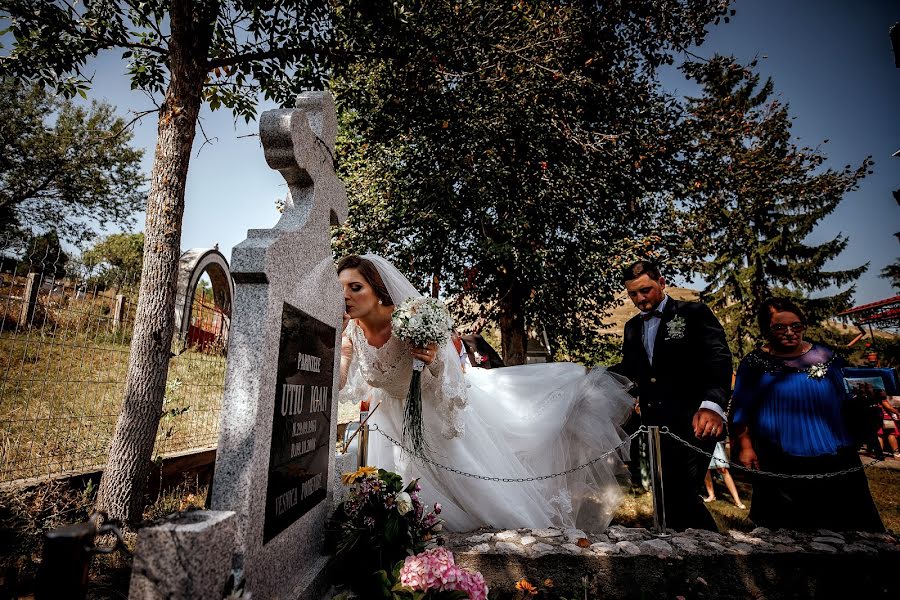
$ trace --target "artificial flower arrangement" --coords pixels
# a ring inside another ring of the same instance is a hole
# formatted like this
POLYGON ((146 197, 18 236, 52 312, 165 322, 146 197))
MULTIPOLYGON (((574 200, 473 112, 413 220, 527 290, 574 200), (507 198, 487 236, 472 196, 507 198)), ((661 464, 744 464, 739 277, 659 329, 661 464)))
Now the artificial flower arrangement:
POLYGON ((437 502, 429 511, 419 498, 420 486, 417 479, 404 486, 400 475, 381 469, 367 466, 342 475, 342 482, 352 488, 347 499, 337 507, 331 523, 332 542, 336 556, 350 566, 346 571, 351 584, 367 598, 378 597, 394 600, 484 600, 487 590, 482 576, 456 567, 450 552, 433 546, 441 541, 437 534, 442 530, 441 507, 437 502), (483 595, 472 595, 470 590, 483 586, 483 595))
MULTIPOLYGON (((442 301, 432 297, 414 297, 402 302, 392 314, 392 335, 418 347, 425 347, 431 344, 436 344, 438 349, 448 342, 454 323, 442 301)), ((403 444, 418 454, 427 449, 423 431, 421 389, 421 373, 426 363, 414 358, 412 376, 405 404, 403 428, 403 444)))

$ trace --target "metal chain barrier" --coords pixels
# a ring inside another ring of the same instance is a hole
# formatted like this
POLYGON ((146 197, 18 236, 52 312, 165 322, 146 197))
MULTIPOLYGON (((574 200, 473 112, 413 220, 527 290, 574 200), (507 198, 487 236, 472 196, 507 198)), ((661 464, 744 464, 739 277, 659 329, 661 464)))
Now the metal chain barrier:
MULTIPOLYGON (((723 464, 722 468, 728 468, 741 471, 758 476, 765 476, 786 479, 822 479, 832 477, 837 477, 865 469, 883 460, 875 458, 872 462, 835 472, 816 474, 788 474, 759 470, 748 468, 742 465, 719 459, 715 459, 717 464, 723 464)), ((671 431, 664 426, 659 428, 660 433, 669 436, 690 449, 711 459, 714 459, 713 454, 698 448, 671 431)))
MULTIPOLYGON (((432 466, 458 475, 488 481, 494 481, 508 483, 516 483, 545 480, 563 476, 588 467, 608 457, 622 448, 640 434, 650 433, 650 428, 643 425, 619 444, 594 459, 561 472, 524 478, 496 477, 470 473, 444 465, 421 453, 412 452, 400 442, 382 430, 376 425, 371 425, 368 429, 376 431, 384 437, 391 443, 413 457, 432 466)), ((868 463, 835 472, 816 474, 787 474, 747 468, 742 465, 719 459, 715 459, 717 463, 722 463, 724 467, 741 471, 758 476, 765 476, 784 479, 821 479, 842 476, 868 468, 883 460, 877 458, 868 463)), ((660 434, 669 436, 688 448, 713 460, 713 454, 698 448, 671 431, 665 425, 659 428, 660 434)))
POLYGON ((646 428, 642 427, 629 436, 616 446, 587 462, 558 473, 521 478, 495 477, 470 473, 441 464, 427 456, 409 450, 400 442, 379 428, 376 424, 372 424, 368 429, 376 431, 383 436, 391 443, 410 455, 434 467, 442 469, 448 472, 475 479, 508 483, 518 483, 550 479, 563 476, 586 468, 608 457, 622 448, 640 434, 646 432, 646 428))

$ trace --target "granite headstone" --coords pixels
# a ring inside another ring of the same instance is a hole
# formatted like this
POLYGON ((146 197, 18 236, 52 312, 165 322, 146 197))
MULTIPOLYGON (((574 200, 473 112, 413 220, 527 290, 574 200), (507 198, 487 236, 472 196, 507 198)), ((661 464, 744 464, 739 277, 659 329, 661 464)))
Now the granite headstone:
MULTIPOLYGON (((260 133, 267 163, 282 174, 290 190, 281 219, 272 229, 249 230, 247 239, 233 249, 231 267, 235 288, 220 431, 212 493, 212 509, 235 515, 228 521, 233 541, 221 547, 232 556, 231 568, 243 576, 244 588, 255 598, 316 598, 327 559, 323 552, 325 522, 332 507, 337 409, 340 330, 343 311, 343 296, 332 259, 329 226, 344 221, 347 211, 346 189, 334 172, 334 146, 337 126, 333 100, 328 92, 309 92, 298 97, 296 108, 267 111, 261 118, 260 133)), ((138 541, 138 554, 172 550, 155 547, 149 534, 138 541)), ((154 586, 132 581, 132 590, 143 590, 138 598, 163 597, 149 592, 154 586)), ((189 540, 178 549, 178 554, 192 551, 189 540)), ((219 574, 223 587, 231 571, 219 574)))

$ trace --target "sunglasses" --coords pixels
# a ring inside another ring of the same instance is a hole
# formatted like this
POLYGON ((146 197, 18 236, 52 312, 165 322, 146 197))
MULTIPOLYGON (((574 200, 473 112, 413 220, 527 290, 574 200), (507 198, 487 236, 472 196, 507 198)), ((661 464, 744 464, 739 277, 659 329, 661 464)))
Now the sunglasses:
POLYGON ((805 331, 806 325, 799 322, 789 324, 775 324, 770 326, 771 331, 775 333, 784 333, 789 329, 794 333, 805 331))

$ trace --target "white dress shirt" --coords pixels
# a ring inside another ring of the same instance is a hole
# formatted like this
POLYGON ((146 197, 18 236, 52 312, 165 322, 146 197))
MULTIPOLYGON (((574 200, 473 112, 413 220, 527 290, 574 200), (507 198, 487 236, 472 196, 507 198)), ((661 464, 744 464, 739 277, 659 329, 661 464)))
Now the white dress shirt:
MULTIPOLYGON (((643 321, 643 344, 651 365, 653 361, 653 355, 656 335, 657 335, 661 320, 657 315, 643 321)), ((654 310, 663 313, 669 298, 667 294, 654 310)), ((648 314, 648 312, 642 311, 641 313, 642 317, 648 314)))
MULTIPOLYGON (((655 344, 655 340, 662 320, 658 316, 654 316, 642 322, 643 330, 643 344, 649 360, 652 366, 655 344)), ((726 418, 723 410, 717 403, 709 401, 701 401, 700 409, 707 409, 713 411, 717 414, 724 420, 726 418)), ((663 313, 666 305, 669 299, 668 295, 664 293, 664 298, 654 310, 663 313)), ((642 311, 641 316, 646 315, 650 311, 642 311)))

